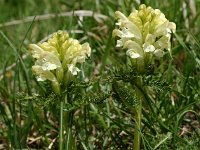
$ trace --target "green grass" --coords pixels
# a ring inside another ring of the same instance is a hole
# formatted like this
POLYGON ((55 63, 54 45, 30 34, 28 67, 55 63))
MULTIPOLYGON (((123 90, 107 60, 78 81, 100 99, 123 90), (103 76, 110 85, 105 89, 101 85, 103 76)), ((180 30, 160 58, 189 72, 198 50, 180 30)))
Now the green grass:
MULTIPOLYGON (((119 51, 115 49, 116 42, 112 35, 112 31, 115 27, 115 18, 114 13, 117 9, 127 15, 131 12, 132 8, 138 8, 139 4, 136 0, 87 0, 77 1, 51 0, 35 1, 2 0, 0 3, 0 62, 0 150, 2 146, 4 149, 15 148, 21 149, 25 148, 36 149, 58 149, 59 143, 59 125, 60 103, 56 95, 54 95, 48 82, 42 83, 37 81, 31 71, 31 67, 34 63, 27 49, 29 43, 36 43, 42 40, 50 34, 59 30, 67 30, 72 37, 79 39, 81 43, 89 42, 92 49, 92 56, 82 67, 84 71, 79 76, 69 87, 67 93, 71 102, 64 105, 64 113, 70 113, 74 114, 72 125, 73 143, 78 150, 89 150, 102 149, 106 150, 129 149, 133 149, 133 141, 135 124, 133 107, 137 106, 138 102, 135 95, 136 87, 132 86, 135 81, 134 74, 134 70, 128 70, 124 65, 126 60, 124 51, 119 51), (85 17, 87 11, 82 11, 83 19, 78 15, 75 15, 78 10, 89 10, 95 13, 85 17), (64 12, 73 12, 64 16, 59 16, 64 12), (50 14, 56 14, 54 17, 50 14)), ((177 32, 173 35, 172 46, 172 60, 168 54, 163 59, 159 68, 154 67, 150 69, 148 74, 143 77, 144 87, 142 93, 144 98, 142 114, 141 145, 142 149, 150 150, 157 149, 166 150, 170 149, 183 150, 198 150, 200 146, 200 119, 199 115, 200 111, 200 49, 199 30, 200 20, 199 16, 200 10, 200 1, 196 0, 187 1, 177 0, 141 0, 141 3, 160 9, 166 16, 171 21, 175 22, 177 26, 177 32)), ((66 123, 66 117, 63 121, 66 123)))

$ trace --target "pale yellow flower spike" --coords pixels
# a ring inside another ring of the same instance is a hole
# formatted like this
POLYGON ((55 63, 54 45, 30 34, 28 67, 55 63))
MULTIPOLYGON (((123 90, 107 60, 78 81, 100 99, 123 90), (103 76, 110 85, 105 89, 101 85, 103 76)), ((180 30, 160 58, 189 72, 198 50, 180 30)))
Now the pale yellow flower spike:
POLYGON ((69 37, 68 33, 64 31, 59 31, 55 33, 54 33, 52 37, 47 40, 49 41, 38 44, 30 44, 29 46, 30 52, 31 50, 32 57, 36 59, 35 65, 33 66, 32 67, 33 73, 37 75, 37 81, 51 80, 54 91, 58 94, 60 93, 60 85, 66 80, 62 79, 69 74, 73 75, 77 75, 80 70, 77 66, 77 63, 81 63, 85 62, 85 59, 91 55, 91 49, 88 43, 85 43, 81 45, 78 40, 69 37))
POLYGON ((166 19, 164 14, 158 9, 153 9, 150 7, 146 7, 144 4, 140 5, 139 10, 133 10, 131 14, 127 17, 122 13, 118 11, 115 12, 117 20, 119 21, 115 25, 119 28, 113 30, 113 36, 116 37, 120 37, 118 38, 116 47, 120 47, 127 50, 126 54, 130 57, 134 59, 148 59, 153 57, 151 56, 155 56, 159 58, 164 56, 164 49, 168 50, 170 53, 171 47, 170 40, 172 31, 174 33, 176 29, 176 27, 175 23, 171 22, 170 22, 166 19))

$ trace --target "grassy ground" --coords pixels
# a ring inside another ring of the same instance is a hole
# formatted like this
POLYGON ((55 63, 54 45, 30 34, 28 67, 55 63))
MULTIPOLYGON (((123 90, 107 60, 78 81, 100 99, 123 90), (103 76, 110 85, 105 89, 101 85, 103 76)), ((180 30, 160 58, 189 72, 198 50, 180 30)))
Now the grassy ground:
POLYGON ((200 52, 200 43, 199 39, 200 27, 200 1, 196 0, 164 0, 160 1, 156 0, 110 0, 84 0, 80 1, 72 0, 68 1, 60 0, 20 0, 0 0, 0 7, 0 103, 0 149, 18 148, 53 149, 58 149, 59 133, 59 110, 60 106, 57 98, 52 92, 49 86, 48 82, 43 83, 37 82, 34 75, 32 75, 31 68, 34 62, 27 50, 28 44, 35 43, 45 39, 49 35, 58 30, 65 30, 69 32, 72 37, 79 39, 81 43, 89 42, 92 49, 92 56, 82 67, 84 70, 77 81, 74 82, 69 91, 73 98, 71 104, 65 105, 63 110, 73 112, 74 116, 73 121, 73 134, 77 149, 91 150, 96 149, 124 150, 133 148, 133 138, 135 125, 133 108, 137 105, 137 100, 134 96, 135 90, 128 82, 132 79, 133 74, 124 69, 125 57, 124 52, 120 52, 115 49, 115 40, 112 36, 112 31, 115 27, 115 18, 114 13, 117 9, 127 15, 131 12, 132 8, 137 8, 142 3, 161 10, 169 20, 175 22, 177 26, 177 32, 173 35, 172 44, 172 60, 167 54, 160 64, 159 68, 150 69, 150 74, 143 77, 145 86, 148 90, 144 91, 145 101, 144 101, 141 136, 141 148, 149 150, 156 149, 198 150, 200 146, 200 52))

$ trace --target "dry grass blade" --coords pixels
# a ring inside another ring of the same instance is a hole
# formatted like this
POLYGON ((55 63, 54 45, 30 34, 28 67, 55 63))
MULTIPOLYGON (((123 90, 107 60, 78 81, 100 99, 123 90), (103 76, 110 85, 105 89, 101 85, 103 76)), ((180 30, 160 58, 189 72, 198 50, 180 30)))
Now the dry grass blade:
MULTIPOLYGON (((78 11, 65 12, 57 14, 48 14, 40 15, 36 16, 35 20, 33 21, 39 21, 46 20, 58 17, 74 16, 83 17, 94 17, 96 21, 101 22, 102 18, 104 20, 106 20, 108 17, 102 14, 96 13, 92 11, 88 10, 76 10, 78 11)), ((2 23, 0 24, 0 28, 5 27, 16 25, 24 23, 32 22, 35 16, 30 16, 24 19, 11 21, 10 22, 2 23)))

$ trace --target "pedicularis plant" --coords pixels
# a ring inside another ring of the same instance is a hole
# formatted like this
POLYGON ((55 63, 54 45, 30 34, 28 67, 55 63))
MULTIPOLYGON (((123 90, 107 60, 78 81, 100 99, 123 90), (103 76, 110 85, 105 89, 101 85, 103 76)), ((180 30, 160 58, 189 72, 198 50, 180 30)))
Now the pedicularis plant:
POLYGON ((52 37, 46 42, 38 44, 29 44, 29 48, 33 56, 36 60, 35 64, 32 68, 33 73, 36 74, 38 81, 43 81, 47 80, 51 81, 53 91, 58 95, 60 102, 60 118, 59 149, 62 150, 64 149, 63 143, 65 142, 65 149, 70 150, 75 149, 72 133, 72 123, 73 114, 69 112, 70 113, 63 114, 63 107, 64 103, 68 103, 69 99, 66 100, 66 95, 64 91, 67 91, 68 85, 78 73, 81 70, 77 66, 85 62, 85 59, 91 55, 91 49, 88 43, 80 44, 78 40, 69 37, 68 33, 64 31, 59 31, 54 33, 52 37), (63 123, 64 116, 67 117, 68 123, 63 123), (67 134, 65 139, 63 135, 64 131, 64 127, 67 134), (64 124, 67 126, 63 127, 63 125, 64 124))
MULTIPOLYGON (((131 85, 135 86, 135 91, 139 104, 134 108, 135 116, 134 143, 134 150, 140 150, 140 144, 141 119, 142 115, 142 104, 144 97, 141 91, 145 90, 142 77, 150 65, 154 64, 155 60, 158 60, 164 56, 167 50, 170 54, 171 48, 170 40, 171 36, 171 33, 175 32, 177 26, 172 22, 170 22, 166 19, 164 14, 158 9, 153 9, 144 5, 140 5, 139 10, 133 10, 131 14, 127 17, 122 13, 116 10, 117 24, 116 22, 117 29, 114 29, 113 36, 118 38, 116 47, 127 50, 126 53, 128 60, 127 66, 134 68, 137 73, 134 82, 130 81, 131 85)), ((69 150, 74 149, 73 144, 68 141, 72 141, 72 125, 67 125, 65 129, 67 133, 65 139, 63 135, 63 103, 69 102, 65 98, 64 92, 68 87, 68 83, 73 80, 74 76, 77 75, 80 70, 77 66, 84 62, 86 58, 90 56, 91 50, 88 43, 79 44, 78 40, 72 39, 65 31, 58 31, 46 42, 38 44, 30 44, 29 48, 32 55, 36 60, 35 64, 32 68, 33 73, 37 76, 37 80, 40 81, 48 80, 51 82, 53 91, 57 94, 60 99, 60 134, 59 138, 60 144, 59 143, 60 150, 64 149, 63 142, 66 142, 65 147, 69 150)), ((70 118, 72 114, 65 114, 70 118)), ((70 122, 70 119, 66 119, 70 122)))
POLYGON ((171 45, 170 40, 172 32, 175 32, 176 28, 176 23, 170 22, 166 19, 164 14, 158 9, 152 9, 151 7, 147 7, 143 4, 144 5, 140 5, 139 10, 133 10, 131 14, 127 17, 122 13, 116 10, 116 17, 118 21, 116 24, 117 28, 113 32, 113 36, 119 38, 117 41, 117 47, 127 50, 126 55, 130 58, 130 62, 128 65, 135 68, 138 75, 137 76, 134 82, 129 81, 136 87, 136 96, 139 102, 138 106, 135 109, 135 122, 136 124, 134 134, 134 150, 140 150, 140 143, 141 121, 143 94, 142 94, 145 89, 143 84, 142 77, 150 65, 153 64, 155 59, 159 60, 165 54, 165 50, 171 51, 171 45))
POLYGON ((132 65, 137 67, 137 71, 143 72, 146 66, 148 66, 153 63, 154 59, 157 58, 161 58, 165 54, 164 50, 168 50, 170 53, 171 47, 170 40, 172 31, 173 32, 175 32, 176 27, 175 23, 171 22, 170 22, 166 19, 164 14, 158 9, 155 9, 155 10, 150 7, 146 7, 145 5, 141 5, 138 10, 133 10, 131 14, 127 17, 122 13, 118 11, 116 11, 116 19, 117 17, 118 21, 116 24, 118 28, 113 31, 113 36, 115 36, 119 37, 119 40, 117 40, 117 44, 116 46, 121 48, 123 49, 127 49, 126 53, 131 59, 131 61, 132 65))

